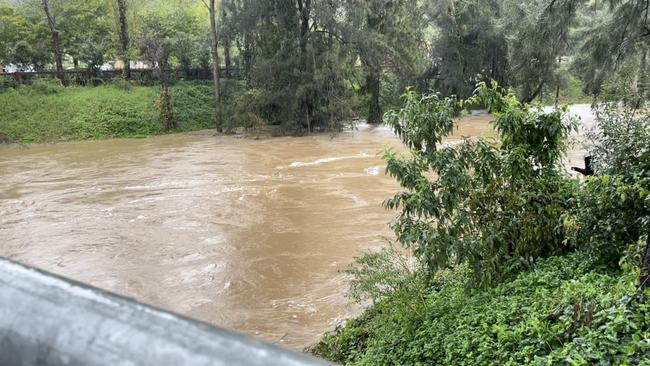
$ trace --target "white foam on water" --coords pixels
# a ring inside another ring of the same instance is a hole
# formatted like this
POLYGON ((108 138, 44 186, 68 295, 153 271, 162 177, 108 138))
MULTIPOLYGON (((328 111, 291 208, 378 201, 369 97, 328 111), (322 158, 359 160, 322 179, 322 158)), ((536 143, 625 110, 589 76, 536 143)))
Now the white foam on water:
POLYGON ((309 162, 294 162, 289 165, 289 167, 294 168, 311 166, 315 166, 331 162, 343 160, 355 159, 362 158, 366 158, 370 156, 368 153, 364 152, 359 154, 351 156, 334 157, 330 157, 324 158, 309 162))
POLYGON ((368 175, 372 176, 376 176, 380 175, 381 167, 379 166, 375 166, 373 167, 369 167, 364 169, 365 173, 368 175))

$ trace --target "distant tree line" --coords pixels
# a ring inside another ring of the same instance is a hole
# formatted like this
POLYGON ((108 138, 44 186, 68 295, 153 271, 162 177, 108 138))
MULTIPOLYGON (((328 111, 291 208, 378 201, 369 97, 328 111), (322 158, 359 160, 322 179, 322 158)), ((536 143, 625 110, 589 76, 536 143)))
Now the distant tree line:
POLYGON ((233 0, 213 1, 216 52, 212 52, 210 6, 207 1, 177 0, 173 1, 93 0, 0 0, 0 63, 35 69, 55 68, 60 70, 65 62, 95 70, 107 60, 124 60, 124 76, 129 77, 129 60, 147 61, 163 74, 166 68, 209 70, 214 59, 226 67, 239 67, 248 91, 235 109, 240 115, 253 115, 270 123, 286 123, 299 130, 309 131, 322 128, 336 128, 356 115, 372 123, 380 123, 385 109, 397 103, 399 95, 410 86, 421 92, 434 91, 463 98, 470 96, 477 81, 492 79, 515 90, 521 102, 530 102, 544 95, 556 95, 573 79, 577 79, 587 94, 599 94, 615 70, 626 69, 637 75, 638 88, 646 90, 648 42, 650 31, 647 21, 648 2, 640 0, 595 1, 577 0, 361 0, 233 0))

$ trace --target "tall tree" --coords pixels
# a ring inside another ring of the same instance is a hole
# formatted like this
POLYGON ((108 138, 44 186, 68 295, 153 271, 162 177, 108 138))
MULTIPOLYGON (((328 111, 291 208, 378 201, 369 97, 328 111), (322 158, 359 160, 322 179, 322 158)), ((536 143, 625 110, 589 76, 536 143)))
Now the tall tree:
MULTIPOLYGON (((37 69, 45 68, 45 64, 51 60, 51 51, 52 45, 47 40, 48 31, 45 25, 34 21, 21 12, 21 8, 5 5, 0 5, 0 64, 12 64, 19 69, 27 70, 33 67, 37 69)), ((39 19, 42 11, 39 9, 39 19)))
POLYGON ((218 4, 215 4, 215 0, 209 0, 210 28, 210 34, 212 61, 213 89, 214 94, 213 98, 215 110, 215 125, 220 130, 222 129, 220 120, 222 111, 221 106, 220 79, 219 70, 220 64, 219 60, 218 47, 217 20, 216 18, 218 13, 218 4))
POLYGON ((121 49, 121 56, 124 63, 123 72, 124 78, 129 79, 130 77, 130 59, 129 54, 130 42, 128 30, 127 5, 127 0, 117 0, 118 17, 119 31, 119 37, 121 49))
MULTIPOLYGON (((603 86, 612 76, 616 76, 624 69, 634 69, 637 76, 634 80, 636 88, 647 89, 648 75, 648 54, 650 50, 650 25, 648 17, 650 9, 649 2, 645 0, 620 0, 622 1, 597 2, 585 10, 585 26, 580 29, 583 43, 576 54, 574 69, 583 80, 588 92, 597 94, 601 92, 603 86)), ((646 92, 645 99, 649 97, 646 92)))
POLYGON ((422 2, 418 1, 394 0, 351 0, 344 2, 347 28, 345 38, 355 46, 355 50, 365 70, 366 90, 370 98, 367 119, 367 123, 382 123, 383 111, 381 103, 381 82, 384 72, 389 70, 399 75, 402 80, 407 80, 420 73, 423 50, 422 33, 424 26, 424 15, 422 9, 422 2))
POLYGON ((567 55, 571 48, 569 36, 571 27, 574 25, 577 11, 582 0, 538 0, 530 2, 521 2, 513 0, 505 4, 509 11, 506 22, 509 29, 514 29, 510 50, 511 77, 515 86, 519 87, 520 101, 529 102, 540 96, 545 87, 557 80, 556 74, 559 68, 562 57, 567 55))
POLYGON ((109 3, 104 0, 67 0, 65 1, 52 1, 52 12, 57 20, 57 26, 61 36, 61 46, 63 54, 72 57, 75 68, 79 68, 80 62, 84 62, 90 71, 96 72, 104 61, 104 57, 112 47, 112 37, 111 20, 109 14, 109 3))
POLYGON ((221 9, 221 15, 220 34, 222 42, 224 53, 224 61, 226 69, 230 72, 232 65, 231 51, 232 29, 231 21, 229 15, 229 8, 230 2, 222 1, 220 5, 221 9))
POLYGON ((50 11, 49 0, 42 0, 42 5, 46 16, 52 39, 53 46, 55 59, 56 68, 58 77, 62 83, 65 83, 65 78, 63 72, 62 57, 62 53, 61 49, 59 32, 57 29, 55 20, 50 11))
POLYGON ((446 2, 436 2, 429 10, 431 22, 435 26, 436 32, 431 38, 431 62, 428 70, 422 81, 430 88, 445 95, 454 95, 464 98, 471 96, 475 88, 477 75, 496 80, 500 85, 508 86, 508 50, 507 35, 500 25, 502 15, 501 0, 453 0, 446 2))

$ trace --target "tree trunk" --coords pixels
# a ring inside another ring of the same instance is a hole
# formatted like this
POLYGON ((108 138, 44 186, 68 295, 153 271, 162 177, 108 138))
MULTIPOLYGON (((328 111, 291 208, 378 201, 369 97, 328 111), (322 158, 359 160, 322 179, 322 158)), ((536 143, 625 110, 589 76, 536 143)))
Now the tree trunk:
POLYGON ((543 81, 540 81, 536 88, 536 89, 531 92, 529 91, 528 87, 524 88, 525 92, 523 94, 522 92, 522 97, 520 100, 521 103, 529 103, 531 102, 541 93, 544 83, 543 81))
POLYGON ((309 21, 311 9, 311 0, 304 0, 304 5, 302 0, 297 0, 299 10, 301 19, 301 39, 300 46, 304 57, 305 55, 307 42, 309 29, 309 21))
MULTIPOLYGON (((556 80, 556 84, 555 103, 555 108, 557 108, 559 103, 560 91, 560 77, 558 73, 556 80)), ((559 69, 562 59, 560 55, 558 58, 558 71, 559 73, 559 69)))
POLYGON ((639 281, 642 288, 650 288, 650 223, 649 225, 647 235, 646 245, 640 271, 640 277, 639 281))
POLYGON ((221 110, 220 87, 219 62, 216 17, 217 11, 215 5, 215 0, 210 0, 209 8, 210 12, 210 27, 212 62, 213 83, 214 95, 213 99, 215 107, 215 126, 220 132, 222 131, 221 120, 221 110))
POLYGON ((367 123, 372 124, 379 124, 383 122, 383 118, 382 113, 380 102, 380 76, 379 72, 373 70, 367 75, 366 80, 367 87, 370 94, 370 98, 369 111, 367 121, 367 123))
POLYGON ((127 7, 126 0, 117 0, 118 11, 119 27, 119 36, 122 54, 122 59, 124 64, 122 72, 125 79, 130 79, 131 76, 130 71, 130 59, 128 54, 130 43, 128 32, 127 13, 127 7))
MULTIPOLYGON (((300 28, 301 35, 300 44, 302 67, 303 75, 307 77, 313 77, 313 71, 311 67, 310 59, 308 53, 307 44, 309 37, 309 24, 311 9, 311 0, 301 0, 297 0, 298 9, 300 13, 300 17, 301 21, 300 28)), ((313 127, 311 119, 312 103, 309 94, 309 90, 307 95, 303 95, 303 108, 306 114, 306 123, 307 133, 310 133, 313 127)))
MULTIPOLYGON (((222 38, 224 54, 224 60, 226 71, 227 76, 231 76, 231 66, 232 66, 230 50, 231 46, 231 42, 230 37, 228 33, 222 30, 222 38)), ((228 26, 227 14, 225 6, 222 6, 222 26, 228 26)))
POLYGON ((232 62, 231 61, 230 47, 231 45, 230 40, 226 38, 223 45, 224 51, 224 57, 225 67, 227 71, 228 75, 226 76, 232 76, 231 73, 232 62))
POLYGON ((48 0, 42 0, 42 5, 47 19, 51 34, 52 38, 55 57, 55 60, 57 75, 63 84, 65 84, 65 79, 63 71, 62 58, 62 54, 60 44, 59 32, 56 28, 56 23, 50 12, 48 0))

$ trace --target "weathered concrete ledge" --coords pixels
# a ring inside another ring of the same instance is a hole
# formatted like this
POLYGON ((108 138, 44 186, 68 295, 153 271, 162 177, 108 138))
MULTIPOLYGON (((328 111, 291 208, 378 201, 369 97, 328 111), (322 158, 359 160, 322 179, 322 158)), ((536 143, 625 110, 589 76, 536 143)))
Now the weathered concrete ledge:
POLYGON ((295 353, 179 315, 151 307, 126 298, 42 271, 0 258, 0 365, 156 365, 326 365, 326 362, 301 354, 295 353))

